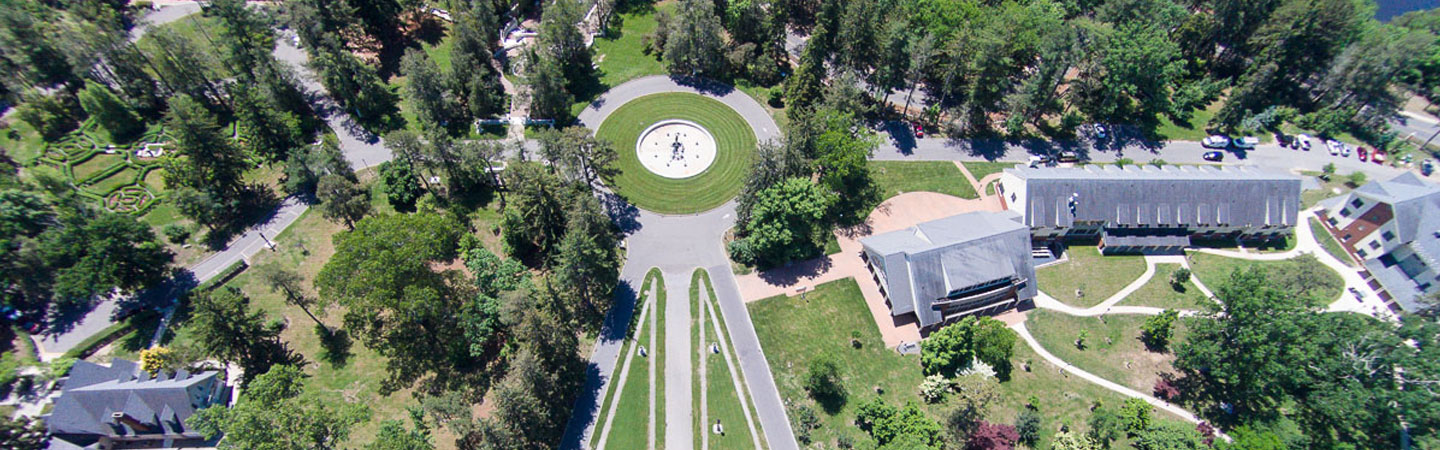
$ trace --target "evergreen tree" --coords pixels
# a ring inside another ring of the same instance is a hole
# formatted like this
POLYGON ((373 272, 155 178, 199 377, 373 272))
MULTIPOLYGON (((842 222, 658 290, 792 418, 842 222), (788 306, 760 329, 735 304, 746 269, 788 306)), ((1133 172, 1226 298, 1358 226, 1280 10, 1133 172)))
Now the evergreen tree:
POLYGON ((165 124, 174 140, 174 149, 163 157, 166 184, 175 187, 186 187, 214 194, 216 198, 238 199, 244 190, 242 177, 247 165, 242 154, 222 131, 211 114, 200 104, 187 95, 181 94, 170 98, 165 124))
POLYGON ((294 114, 280 109, 263 97, 254 89, 246 85, 237 83, 229 88, 235 107, 235 116, 246 137, 245 144, 248 150, 253 154, 271 162, 285 161, 290 154, 305 145, 305 137, 299 120, 294 114))
POLYGON ((532 117, 552 119, 561 122, 570 117, 570 106, 574 102, 574 98, 566 86, 566 79, 562 65, 547 54, 533 51, 527 51, 526 61, 530 64, 524 80, 529 87, 530 111, 532 117))
POLYGON ((566 231, 560 242, 554 265, 557 286, 579 299, 583 306, 583 315, 592 319, 582 322, 597 325, 610 309, 613 289, 619 279, 619 271, 622 262, 617 251, 618 245, 613 224, 595 197, 591 195, 575 195, 568 209, 566 231))
POLYGON ((370 212, 370 204, 369 191, 355 181, 340 175, 328 174, 320 177, 316 190, 316 196, 321 202, 321 213, 328 219, 341 221, 350 229, 354 230, 354 224, 370 212))
POLYGON ((721 35, 723 31, 719 19, 714 12, 714 3, 708 0, 681 0, 677 7, 677 14, 669 24, 663 58, 670 72, 675 75, 694 76, 717 76, 723 73, 722 49, 724 41, 721 35))
POLYGON ((453 109, 452 100, 448 95, 450 82, 425 52, 412 48, 407 50, 401 60, 401 72, 407 79, 404 91, 405 97, 413 109, 422 127, 428 130, 439 130, 450 125, 453 109))
POLYGON ((493 60, 492 46, 497 25, 492 3, 482 0, 473 2, 469 10, 459 12, 451 31, 454 41, 451 57, 452 61, 450 78, 459 99, 473 118, 487 118, 503 113, 505 109, 505 95, 493 60))
POLYGON ((92 81, 87 81, 85 88, 78 95, 80 104, 87 114, 110 133, 111 137, 117 142, 126 142, 135 137, 144 130, 144 124, 138 115, 127 104, 122 101, 108 88, 92 81))
POLYGON ((275 366, 303 363, 303 358, 289 349, 279 336, 284 327, 282 322, 268 320, 265 313, 251 308, 249 298, 234 286, 223 286, 213 290, 192 292, 190 302, 191 316, 184 326, 196 336, 195 342, 205 354, 215 357, 223 362, 239 364, 244 371, 246 383, 275 366))

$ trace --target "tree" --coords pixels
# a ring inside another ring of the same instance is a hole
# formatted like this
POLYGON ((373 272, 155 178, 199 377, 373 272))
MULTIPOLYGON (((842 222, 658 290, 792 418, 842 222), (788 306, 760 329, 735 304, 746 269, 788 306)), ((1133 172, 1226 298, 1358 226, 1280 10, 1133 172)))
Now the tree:
POLYGON ((18 450, 39 450, 47 448, 48 438, 44 422, 35 418, 25 417, 14 419, 10 417, 0 417, 0 447, 18 450))
POLYGON ((968 367, 975 358, 970 336, 971 328, 960 324, 954 324, 940 329, 921 342, 922 351, 921 363, 926 374, 940 374, 951 377, 960 371, 968 367))
POLYGON ((566 230, 560 242, 553 265, 556 286, 580 300, 584 313, 576 317, 590 316, 593 320, 589 323, 598 324, 610 308, 612 301, 612 291, 618 282, 622 261, 617 250, 618 244, 614 226, 596 198, 590 195, 575 195, 568 209, 566 230))
POLYGON ((1192 273, 1189 268, 1181 267, 1172 272, 1169 282, 1172 286, 1177 288, 1182 286, 1191 280, 1192 273))
POLYGON ((1115 408, 1101 404, 1093 408, 1088 419, 1089 431, 1086 437, 1098 447, 1109 448, 1112 442, 1125 436, 1125 425, 1119 413, 1115 408))
POLYGON ((981 421, 974 431, 969 434, 965 448, 969 450, 1012 450, 1020 437, 1014 426, 1003 424, 994 424, 981 421))
POLYGON ((237 83, 229 88, 235 107, 236 120, 246 132, 245 146, 255 155, 262 157, 271 162, 285 161, 292 153, 301 149, 306 143, 305 135, 299 118, 292 113, 281 109, 273 102, 265 98, 254 89, 246 85, 237 83))
POLYGON ((1147 348, 1153 351, 1164 351, 1169 345, 1173 332, 1173 327, 1175 322, 1178 317, 1178 311, 1171 309, 1167 309, 1156 315, 1147 317, 1142 326, 1142 330, 1141 337, 1147 348))
POLYGON ((36 91, 29 91, 23 96, 24 100, 16 109, 16 116, 41 134, 44 140, 53 142, 78 127, 78 122, 72 113, 73 109, 66 105, 64 92, 51 95, 40 94, 36 91))
POLYGON ((477 377, 485 377, 484 358, 473 354, 462 321, 476 295, 460 272, 453 270, 437 270, 455 259, 463 228, 451 218, 431 213, 400 215, 373 215, 356 222, 354 230, 334 235, 335 253, 320 271, 315 282, 321 298, 346 307, 344 326, 365 345, 388 358, 387 377, 381 384, 381 391, 389 393, 425 380, 425 389, 472 389, 477 377))
POLYGON ((165 179, 168 186, 186 187, 213 194, 217 198, 238 199, 244 190, 243 173, 247 166, 243 155, 223 133, 212 115, 199 103, 186 94, 179 94, 170 99, 165 121, 168 132, 174 139, 174 149, 161 158, 165 169, 165 179))
POLYGON ((246 390, 245 398, 233 407, 218 406, 201 409, 185 421, 187 425, 210 439, 223 435, 218 445, 221 450, 260 448, 304 450, 326 450, 340 448, 349 437, 351 426, 369 420, 370 412, 368 407, 340 401, 341 407, 330 406, 334 401, 326 401, 304 391, 304 373, 294 365, 279 365, 255 377, 246 390))
POLYGON ((470 9, 457 12, 451 31, 454 41, 451 53, 452 60, 450 78, 455 85, 457 96, 473 118, 491 117, 504 111, 506 98, 500 82, 500 75, 494 68, 492 47, 494 32, 498 28, 492 2, 477 1, 470 3, 470 9))
POLYGON ((610 141, 592 136, 589 129, 581 126, 572 126, 556 131, 547 131, 542 133, 539 139, 539 153, 554 167, 559 167, 568 181, 581 182, 588 186, 593 186, 598 179, 611 177, 617 172, 613 164, 619 156, 610 141))
POLYGON ((1120 408, 1118 414, 1121 425, 1128 435, 1135 436, 1140 434, 1144 431, 1150 429, 1152 422, 1151 414, 1152 414, 1154 407, 1142 399, 1132 397, 1126 399, 1120 408))
POLYGON ((559 70, 563 75, 565 89, 570 92, 577 92, 593 75, 592 50, 586 45, 584 36, 577 25, 583 20, 585 12, 580 3, 560 1, 554 1, 546 4, 542 12, 538 31, 539 37, 534 45, 541 53, 541 59, 546 59, 559 65, 559 70))
POLYGON ((548 260, 563 239, 566 227, 565 207, 576 192, 573 185, 566 184, 542 165, 529 162, 517 162, 509 165, 504 173, 506 185, 510 187, 510 199, 502 219, 502 235, 507 254, 526 261, 533 266, 548 260))
POLYGON ((99 211, 77 204, 61 208, 57 224, 53 225, 37 237, 39 255, 46 268, 46 275, 53 283, 53 296, 56 301, 66 305, 86 304, 98 296, 108 294, 115 290, 132 292, 158 282, 165 277, 174 255, 160 243, 150 227, 136 220, 133 216, 99 211))
POLYGON ((527 86, 532 117, 551 119, 561 122, 570 117, 569 109, 575 98, 566 86, 564 68, 560 63, 544 53, 526 51, 527 72, 524 81, 527 86))
POLYGON ((453 99, 448 96, 450 82, 436 64, 429 58, 428 54, 415 48, 406 49, 400 63, 401 73, 406 77, 405 98, 413 108, 417 117, 423 128, 430 130, 441 129, 449 125, 453 116, 453 99))
POLYGON ((168 348, 159 346, 146 349, 141 351, 139 356, 142 370, 146 371, 153 377, 162 370, 172 369, 178 364, 177 355, 168 348))
POLYGON ((768 141, 758 145, 746 180, 736 198, 736 223, 743 225, 750 222, 754 206, 761 192, 789 178, 808 176, 810 163, 801 147, 797 145, 782 144, 768 141))
POLYGON ((1134 444, 1135 450, 1198 450, 1211 448, 1204 441, 1202 437, 1193 427, 1181 422, 1163 421, 1144 430, 1137 435, 1134 444))
POLYGON ((1017 442, 1021 443, 1033 448, 1038 441, 1040 429, 1042 428, 1042 418, 1036 410, 1031 408, 1024 408, 1017 416, 1015 427, 1017 435, 1017 442))
POLYGON ((948 427, 962 436, 972 432, 984 418, 989 416, 992 406, 999 402, 1001 398, 999 382, 993 377, 976 374, 968 374, 954 378, 955 394, 949 403, 951 407, 944 413, 948 427))
POLYGON ((805 388, 811 397, 823 406, 828 411, 838 411, 840 406, 844 404, 848 395, 839 372, 839 364, 833 355, 824 354, 812 359, 809 363, 805 378, 805 388))
POLYGON ((398 211, 414 211, 415 203, 424 192, 420 185, 420 180, 409 161, 403 158, 382 163, 378 168, 381 182, 381 190, 386 196, 388 202, 398 211))
POLYGON ((261 282, 273 292, 284 294, 286 304, 298 307, 315 322, 317 326, 323 328, 327 327, 313 314, 310 308, 318 305, 317 300, 305 295, 303 285, 304 279, 300 274, 275 263, 255 266, 256 273, 261 282))
POLYGON ((208 16, 217 18, 222 25, 216 39, 223 48, 223 58, 227 67, 233 68, 251 82, 258 79, 257 71, 272 70, 275 61, 272 55, 275 45, 275 33, 265 17, 259 12, 246 7, 246 2, 242 0, 216 0, 209 3, 203 12, 208 16))
POLYGON ((365 450, 432 450, 434 447, 430 440, 429 430, 423 427, 423 421, 416 420, 416 429, 407 429, 402 422, 395 420, 387 420, 382 422, 375 440, 366 446, 365 450))
POLYGON ((82 109, 103 128, 108 131, 113 139, 118 142, 126 142, 143 132, 143 122, 135 111, 122 101, 108 88, 93 81, 87 81, 83 90, 77 95, 82 109))
POLYGON ((309 65, 315 71, 328 92, 345 108, 354 112, 363 123, 381 124, 396 112, 396 96, 381 78, 375 68, 365 63, 333 42, 329 44, 310 48, 311 58, 309 65))
POLYGON ((859 405, 856 411, 856 422, 874 438, 882 447, 896 441, 912 440, 912 446, 898 448, 917 448, 916 444, 922 448, 939 448, 939 438, 942 433, 940 424, 931 419, 916 405, 908 402, 902 409, 886 404, 878 396, 859 405))
POLYGON ((1102 447, 1094 442, 1091 438, 1085 435, 1066 431, 1062 431, 1054 436, 1050 448, 1053 450, 1100 450, 1102 447))
POLYGON ((197 346, 206 354, 227 363, 237 363, 244 371, 246 384, 273 367, 302 363, 304 358, 292 352, 279 336, 284 327, 283 323, 269 321, 264 312, 250 309, 250 299, 234 286, 225 286, 212 290, 191 292, 191 317, 185 326, 195 334, 197 346))
POLYGON ((664 60, 671 74, 685 76, 714 76, 723 73, 722 49, 724 42, 722 35, 723 29, 719 19, 715 14, 715 4, 706 0, 681 0, 677 6, 674 20, 670 21, 666 32, 664 60))
MULTIPOLYGON (((354 172, 341 149, 336 136, 327 134, 322 139, 320 145, 308 145, 290 154, 285 166, 285 191, 297 195, 314 195, 320 179, 326 175, 336 175, 349 179, 355 179, 354 172)), ((396 147, 398 153, 400 147, 396 147)))
POLYGON ((808 258, 819 252, 821 234, 827 231, 828 223, 824 220, 835 199, 834 195, 813 184, 806 178, 790 178, 777 185, 760 192, 752 209, 750 221, 743 227, 747 237, 733 244, 731 251, 735 255, 734 245, 747 246, 754 260, 741 263, 753 263, 763 267, 772 267, 791 261, 808 258))
POLYGON ((171 109, 176 96, 183 94, 212 112, 219 112, 225 109, 225 95, 215 69, 218 65, 212 54, 199 48, 198 44, 172 28, 159 27, 147 31, 146 36, 152 39, 149 48, 150 60, 154 65, 152 70, 158 75, 171 93, 171 109))
POLYGON ((1150 122, 1159 113, 1171 111, 1169 88, 1183 73, 1179 47, 1166 37, 1167 29, 1153 24, 1128 22, 1095 30, 1097 44, 1095 53, 1081 62, 1081 78, 1077 80, 1073 95, 1077 104, 1092 117, 1103 119, 1122 120, 1129 118, 1150 122))
POLYGON ((342 176, 328 173, 320 178, 316 192, 317 197, 321 202, 321 213, 328 219, 341 221, 350 229, 354 230, 354 224, 370 212, 370 204, 369 191, 354 181, 342 176))

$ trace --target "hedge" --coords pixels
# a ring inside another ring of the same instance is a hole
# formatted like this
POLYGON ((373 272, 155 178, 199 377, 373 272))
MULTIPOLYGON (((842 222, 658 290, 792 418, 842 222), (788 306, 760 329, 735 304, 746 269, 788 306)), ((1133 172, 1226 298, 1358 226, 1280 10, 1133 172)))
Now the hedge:
POLYGON ((95 353, 100 348, 136 331, 133 323, 143 320, 147 320, 153 317, 159 316, 159 312, 152 310, 143 310, 125 320, 111 325, 100 332, 85 339, 64 354, 64 357, 83 359, 95 353))

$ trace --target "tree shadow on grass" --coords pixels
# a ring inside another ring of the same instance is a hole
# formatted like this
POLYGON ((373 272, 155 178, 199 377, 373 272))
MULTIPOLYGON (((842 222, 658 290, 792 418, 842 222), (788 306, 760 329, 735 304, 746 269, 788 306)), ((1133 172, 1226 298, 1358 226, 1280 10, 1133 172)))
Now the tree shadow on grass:
POLYGON ((347 330, 338 328, 333 329, 317 323, 315 331, 320 340, 321 348, 320 359, 335 368, 342 368, 346 366, 353 352, 351 352, 352 342, 347 330))

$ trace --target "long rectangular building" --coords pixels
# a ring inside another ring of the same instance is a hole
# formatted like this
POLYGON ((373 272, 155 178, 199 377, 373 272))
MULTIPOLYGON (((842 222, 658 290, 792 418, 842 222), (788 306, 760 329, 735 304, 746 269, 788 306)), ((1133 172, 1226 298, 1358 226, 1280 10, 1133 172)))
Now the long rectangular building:
POLYGON ((1294 175, 1267 171, 1252 167, 1104 166, 1086 166, 1073 168, 1035 168, 1020 166, 1004 170, 997 188, 1008 209, 1019 212, 1035 240, 1042 241, 1066 238, 1096 238, 1105 253, 1175 250, 1188 246, 1191 238, 1255 240, 1279 239, 1291 233, 1298 219, 1302 178, 1294 175))

